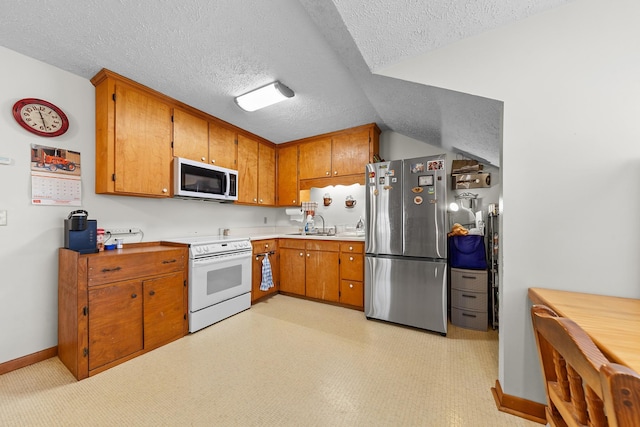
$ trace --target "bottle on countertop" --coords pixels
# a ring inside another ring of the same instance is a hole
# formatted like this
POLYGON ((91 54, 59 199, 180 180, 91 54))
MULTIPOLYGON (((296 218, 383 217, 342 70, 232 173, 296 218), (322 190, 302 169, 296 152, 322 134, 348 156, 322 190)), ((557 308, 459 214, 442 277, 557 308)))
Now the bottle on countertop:
POLYGON ((362 218, 363 217, 360 217, 356 225, 356 230, 357 232, 362 231, 364 231, 364 222, 362 218))

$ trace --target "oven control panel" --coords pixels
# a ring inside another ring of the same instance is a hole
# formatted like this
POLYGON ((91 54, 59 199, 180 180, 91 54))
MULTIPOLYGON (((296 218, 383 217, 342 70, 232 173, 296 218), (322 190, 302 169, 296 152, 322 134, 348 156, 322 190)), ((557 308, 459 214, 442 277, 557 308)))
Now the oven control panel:
POLYGON ((199 257, 227 253, 232 253, 244 251, 252 251, 252 246, 249 240, 243 240, 241 241, 233 241, 215 242, 192 245, 191 250, 192 257, 199 257))

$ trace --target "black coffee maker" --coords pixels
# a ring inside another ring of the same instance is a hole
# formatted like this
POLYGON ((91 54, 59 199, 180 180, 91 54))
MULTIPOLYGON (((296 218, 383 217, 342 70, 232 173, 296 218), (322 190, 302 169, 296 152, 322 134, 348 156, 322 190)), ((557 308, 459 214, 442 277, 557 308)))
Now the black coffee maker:
POLYGON ((88 220, 88 212, 85 210, 77 210, 70 213, 67 219, 64 220, 64 247, 68 249, 76 251, 82 254, 93 253, 98 253, 97 242, 97 220, 88 220))

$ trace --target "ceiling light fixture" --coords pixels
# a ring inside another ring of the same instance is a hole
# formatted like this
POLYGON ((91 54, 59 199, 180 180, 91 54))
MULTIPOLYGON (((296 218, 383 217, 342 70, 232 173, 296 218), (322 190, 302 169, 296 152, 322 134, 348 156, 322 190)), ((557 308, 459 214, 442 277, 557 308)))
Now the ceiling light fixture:
POLYGON ((246 111, 251 112, 279 102, 294 96, 294 92, 289 88, 278 81, 277 81, 234 98, 239 107, 246 111))

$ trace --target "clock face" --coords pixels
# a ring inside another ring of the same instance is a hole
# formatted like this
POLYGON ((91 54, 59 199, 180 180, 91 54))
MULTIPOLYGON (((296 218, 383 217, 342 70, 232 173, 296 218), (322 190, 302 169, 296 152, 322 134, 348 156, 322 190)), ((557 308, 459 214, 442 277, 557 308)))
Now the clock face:
POLYGON ((39 136, 50 137, 58 136, 64 134, 68 129, 69 124, 68 119, 62 110, 53 104, 43 100, 32 98, 26 98, 15 103, 13 107, 13 114, 16 121, 25 129, 39 136))

